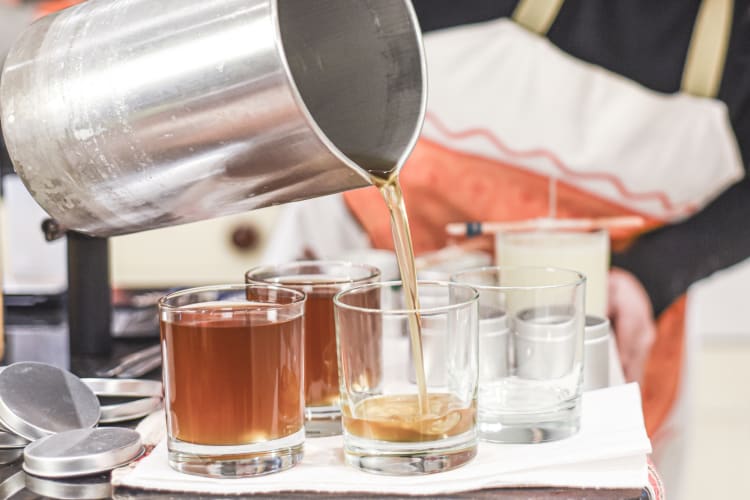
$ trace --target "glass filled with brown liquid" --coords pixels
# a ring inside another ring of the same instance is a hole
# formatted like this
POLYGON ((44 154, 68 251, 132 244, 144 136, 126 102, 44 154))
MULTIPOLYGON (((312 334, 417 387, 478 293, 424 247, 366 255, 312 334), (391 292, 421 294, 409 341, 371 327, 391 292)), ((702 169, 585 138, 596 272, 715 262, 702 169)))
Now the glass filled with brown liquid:
MULTIPOLYGON (((299 290, 307 295, 304 320, 305 330, 305 345, 304 350, 305 364, 304 381, 306 432, 308 438, 341 434, 339 395, 339 369, 337 359, 333 298, 338 292, 356 285, 379 282, 380 271, 372 266, 339 261, 299 261, 286 264, 257 267, 246 272, 246 283, 274 284, 299 290)), ((371 337, 363 340, 361 347, 366 352, 380 352, 380 337, 371 337)), ((367 357, 367 375, 376 379, 380 363, 367 357)), ((380 297, 379 293, 373 292, 361 298, 369 306, 378 307, 380 297)))
POLYGON ((472 287, 453 283, 419 281, 418 292, 422 305, 419 309, 401 308, 398 301, 384 300, 401 287, 401 282, 387 282, 360 286, 341 292, 334 298, 341 380, 341 400, 345 458, 350 465, 365 471, 390 474, 424 474, 444 471, 463 465, 475 456, 477 447, 476 413, 477 409, 478 350, 478 292, 472 287), (431 364, 415 368, 410 340, 400 335, 417 316, 422 334, 429 336, 432 343, 440 343, 443 356, 431 360, 431 364), (374 379, 370 377, 361 361, 364 352, 362 338, 379 337, 384 340, 378 345, 380 352, 367 354, 382 361, 380 376, 374 379), (382 306, 371 307, 363 299, 375 291, 383 297, 382 306), (418 369, 424 372, 418 376, 411 372, 418 369))
POLYGON ((188 289, 165 296, 159 301, 159 308, 168 439, 169 463, 177 471, 213 477, 241 477, 272 473, 291 467, 302 459, 304 433, 303 340, 304 293, 291 289, 265 285, 228 285, 188 289))

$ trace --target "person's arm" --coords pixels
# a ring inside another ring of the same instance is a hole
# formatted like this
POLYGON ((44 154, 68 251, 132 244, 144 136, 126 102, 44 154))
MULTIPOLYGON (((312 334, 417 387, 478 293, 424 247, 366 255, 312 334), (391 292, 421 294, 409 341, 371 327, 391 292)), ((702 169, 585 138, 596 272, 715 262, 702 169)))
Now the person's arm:
POLYGON ((617 344, 627 381, 639 381, 643 375, 645 364, 656 337, 656 325, 653 318, 667 308, 695 282, 719 270, 737 263, 750 256, 750 180, 746 179, 727 191, 704 210, 680 224, 665 227, 644 236, 625 252, 613 255, 613 269, 610 274, 609 287, 609 315, 616 333, 617 344))
POLYGON ((646 289, 651 300, 655 314, 659 314, 688 289, 691 284, 717 271, 737 263, 750 256, 750 180, 746 179, 729 189, 706 208, 682 223, 665 227, 643 236, 624 252, 613 255, 613 265, 629 271, 639 279, 646 289))

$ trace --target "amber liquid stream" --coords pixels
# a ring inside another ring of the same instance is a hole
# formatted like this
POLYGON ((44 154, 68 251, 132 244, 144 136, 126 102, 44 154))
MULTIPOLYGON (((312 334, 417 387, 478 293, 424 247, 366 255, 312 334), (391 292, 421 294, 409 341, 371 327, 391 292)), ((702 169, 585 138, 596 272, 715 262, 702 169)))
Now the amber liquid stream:
POLYGON ((417 410, 419 414, 426 417, 430 413, 425 372, 424 368, 421 329, 421 319, 419 313, 419 300, 416 268, 412 240, 402 190, 396 165, 380 159, 361 155, 353 155, 349 155, 361 168, 369 173, 370 182, 378 188, 383 198, 390 215, 393 240, 404 293, 406 308, 415 312, 408 315, 409 334, 416 382, 418 387, 417 410))

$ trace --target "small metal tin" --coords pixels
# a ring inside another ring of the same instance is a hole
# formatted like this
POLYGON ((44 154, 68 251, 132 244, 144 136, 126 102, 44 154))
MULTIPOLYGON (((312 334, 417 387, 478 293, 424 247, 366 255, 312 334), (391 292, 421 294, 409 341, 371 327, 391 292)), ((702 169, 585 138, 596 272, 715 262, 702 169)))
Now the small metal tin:
POLYGON ((112 497, 113 489, 108 474, 91 477, 67 479, 62 480, 58 479, 51 479, 43 478, 27 474, 25 477, 25 485, 28 490, 34 494, 49 498, 72 500, 107 499, 112 497))
POLYGON ((30 441, 20 436, 18 436, 9 432, 0 431, 0 451, 11 449, 23 448, 30 443, 30 441))
MULTIPOLYGON (((508 330, 506 316, 502 310, 488 307, 479 307, 479 381, 491 381, 507 375, 508 367, 508 330)), ((426 376, 431 385, 444 385, 448 384, 447 354, 451 349, 452 338, 449 325, 450 317, 443 315, 433 316, 423 315, 421 337, 423 353, 423 363, 426 376)), ((408 362, 409 366, 409 379, 411 383, 416 383, 416 379, 413 359, 410 346, 408 362)), ((431 304, 431 307, 438 307, 446 303, 441 303, 431 304)))
POLYGON ((609 365, 610 337, 611 331, 609 319, 596 316, 586 315, 584 350, 584 363, 583 390, 592 390, 607 387, 609 386, 609 365))
POLYGON ((136 431, 124 428, 105 427, 101 428, 72 430, 43 438, 27 446, 24 452, 24 470, 29 474, 50 478, 86 476, 106 472, 129 463, 137 458, 143 451, 140 436, 136 431))
POLYGON ((479 308, 479 383, 495 381, 508 375, 509 354, 508 345, 508 331, 507 316, 503 310, 493 307, 484 306, 479 308))
POLYGON ((519 312, 516 316, 514 323, 514 341, 516 369, 518 377, 536 380, 547 380, 561 377, 572 370, 577 346, 573 338, 576 334, 576 328, 583 328, 582 321, 576 321, 575 312, 568 307, 562 306, 550 306, 526 309, 519 312))
POLYGON ((19 362, 6 367, 0 374, 0 420, 6 429, 31 441, 48 435, 73 429, 90 428, 97 424, 100 414, 100 405, 98 399, 91 389, 78 378, 69 372, 47 364, 31 362, 19 362))

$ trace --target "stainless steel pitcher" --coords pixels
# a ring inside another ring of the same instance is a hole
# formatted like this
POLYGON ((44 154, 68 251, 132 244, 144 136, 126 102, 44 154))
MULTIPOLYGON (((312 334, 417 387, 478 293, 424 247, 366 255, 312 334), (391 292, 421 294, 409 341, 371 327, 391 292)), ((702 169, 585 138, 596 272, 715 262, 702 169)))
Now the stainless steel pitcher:
POLYGON ((64 228, 103 237, 169 226, 347 190, 369 184, 366 169, 383 176, 398 170, 415 143, 423 120, 426 97, 425 65, 418 24, 409 0, 93 0, 37 21, 21 35, 7 57, 0 85, 0 116, 5 140, 15 168, 34 197, 64 228))

